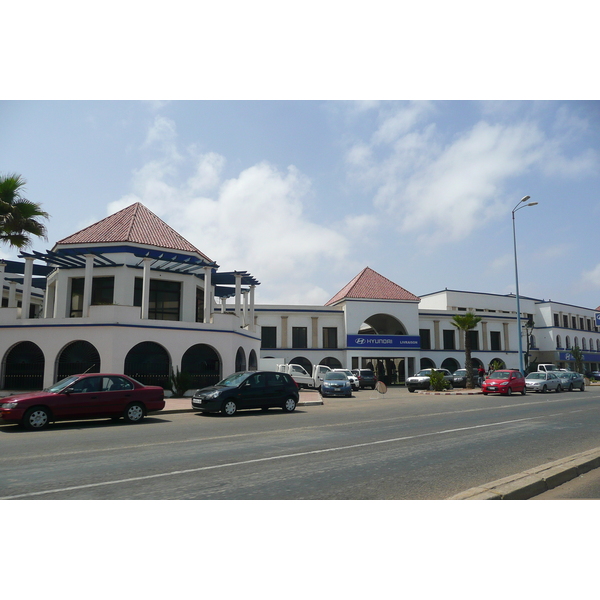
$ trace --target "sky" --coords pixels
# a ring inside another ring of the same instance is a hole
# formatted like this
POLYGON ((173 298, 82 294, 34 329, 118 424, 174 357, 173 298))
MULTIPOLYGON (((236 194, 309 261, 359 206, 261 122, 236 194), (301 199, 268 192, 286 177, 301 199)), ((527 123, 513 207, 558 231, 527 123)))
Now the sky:
MULTIPOLYGON (((600 303, 600 254, 597 249, 597 229, 600 218, 600 102, 593 100, 402 100, 163 100, 2 100, 0 104, 0 173, 19 173, 27 180, 26 197, 41 204, 48 213, 48 241, 34 240, 33 250, 50 250, 57 241, 133 203, 141 202, 218 264, 221 271, 246 270, 261 282, 256 293, 257 304, 323 304, 367 265, 419 297, 445 288, 502 294, 516 291, 511 212, 526 194, 539 204, 515 212, 520 294, 595 309, 600 303)), ((5 246, 0 248, 1 257, 14 260, 17 253, 5 246)))

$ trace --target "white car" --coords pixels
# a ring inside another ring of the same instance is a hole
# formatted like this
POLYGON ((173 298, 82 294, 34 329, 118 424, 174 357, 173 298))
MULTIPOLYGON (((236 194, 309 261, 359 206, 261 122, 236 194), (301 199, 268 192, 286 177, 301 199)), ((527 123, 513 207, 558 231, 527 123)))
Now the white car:
POLYGON ((340 372, 345 374, 349 380, 351 384, 352 389, 355 391, 359 390, 359 381, 357 377, 348 369, 332 369, 333 372, 340 372))

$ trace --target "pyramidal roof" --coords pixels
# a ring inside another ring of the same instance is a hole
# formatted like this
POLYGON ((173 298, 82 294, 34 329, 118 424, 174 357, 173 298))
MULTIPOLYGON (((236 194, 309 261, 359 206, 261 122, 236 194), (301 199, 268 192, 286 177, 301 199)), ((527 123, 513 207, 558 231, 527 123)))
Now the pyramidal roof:
POLYGON ((421 299, 368 267, 366 267, 332 298, 325 305, 332 305, 344 299, 350 298, 353 299, 386 300, 396 301, 400 300, 407 301, 418 301, 421 299))
POLYGON ((157 216, 142 204, 138 202, 59 241, 56 245, 75 244, 83 244, 130 243, 148 245, 166 249, 184 251, 198 254, 209 262, 214 262, 195 247, 157 216))

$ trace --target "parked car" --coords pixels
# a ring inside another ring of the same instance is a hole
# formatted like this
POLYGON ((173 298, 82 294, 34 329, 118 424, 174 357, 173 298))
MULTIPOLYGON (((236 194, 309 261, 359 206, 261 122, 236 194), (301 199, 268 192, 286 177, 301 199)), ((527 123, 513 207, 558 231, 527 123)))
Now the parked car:
POLYGON ((561 381, 554 372, 535 371, 528 374, 525 379, 527 391, 532 391, 545 393, 551 390, 558 392, 562 391, 561 381))
POLYGON ((293 412, 299 400, 298 386, 289 374, 281 372, 263 371, 244 371, 234 373, 213 386, 200 389, 195 392, 191 401, 192 409, 205 413, 214 412, 219 412, 227 416, 233 416, 238 410, 259 408, 265 410, 275 407, 281 408, 286 412, 293 412))
MULTIPOLYGON (((452 383, 453 387, 466 387, 467 373, 466 369, 457 369, 453 374, 453 378, 452 383)), ((475 380, 477 376, 474 372, 473 379, 475 380)))
POLYGON ((326 373, 321 387, 321 394, 323 397, 336 396, 341 396, 350 397, 352 393, 351 383, 347 376, 344 373, 331 371, 333 372, 326 373))
POLYGON ((600 371, 592 371, 590 374, 590 379, 599 380, 600 380, 600 371))
POLYGON ((561 371, 554 373, 559 378, 561 385, 562 389, 572 391, 576 388, 581 391, 585 391, 585 384, 583 375, 579 373, 570 371, 561 371))
POLYGON ((517 370, 507 369, 493 371, 482 383, 482 392, 484 396, 490 393, 498 393, 506 395, 510 395, 514 392, 519 392, 524 396, 526 392, 526 381, 521 372, 517 370))
POLYGON ((358 379, 360 389, 367 388, 374 389, 377 382, 377 379, 373 371, 369 369, 353 369, 352 372, 358 379))
POLYGON ((345 374, 349 380, 351 384, 352 389, 356 391, 357 390, 359 390, 359 381, 357 376, 353 374, 351 370, 347 369, 333 369, 333 372, 340 372, 345 374))
POLYGON ((37 430, 45 428, 50 422, 66 420, 92 419, 109 417, 117 420, 122 417, 129 423, 139 422, 150 412, 162 410, 165 405, 163 388, 158 386, 146 386, 131 378, 121 374, 91 374, 71 375, 43 391, 5 397, 0 406, 0 415, 4 421, 20 423, 28 429, 37 430))
POLYGON ((442 372, 446 381, 453 387, 453 375, 446 369, 440 369, 442 368, 434 369, 429 368, 427 369, 423 369, 411 377, 407 378, 406 383, 409 392, 413 393, 417 389, 422 389, 427 390, 430 386, 430 375, 432 371, 442 372))

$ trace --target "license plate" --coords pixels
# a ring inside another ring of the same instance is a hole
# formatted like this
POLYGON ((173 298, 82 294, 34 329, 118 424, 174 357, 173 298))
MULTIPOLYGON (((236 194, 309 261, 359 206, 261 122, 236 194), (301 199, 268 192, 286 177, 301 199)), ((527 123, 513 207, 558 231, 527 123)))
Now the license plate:
POLYGON ((488 390, 492 391, 496 391, 496 387, 488 387, 488 390))

